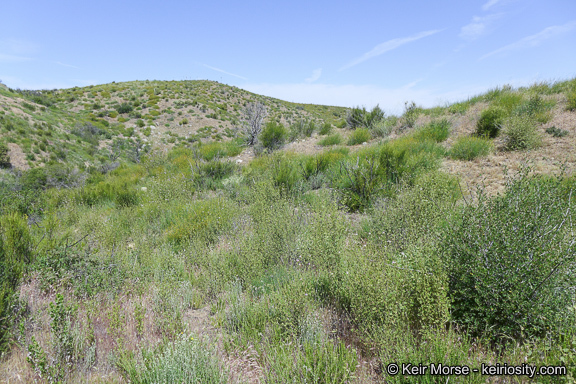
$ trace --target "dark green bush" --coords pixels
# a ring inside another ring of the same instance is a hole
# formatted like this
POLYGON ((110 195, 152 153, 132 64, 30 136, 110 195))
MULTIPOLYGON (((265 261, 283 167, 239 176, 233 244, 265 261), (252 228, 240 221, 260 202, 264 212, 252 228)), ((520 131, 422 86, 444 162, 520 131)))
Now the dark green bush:
POLYGON ((545 132, 548 134, 552 135, 554 137, 564 137, 568 135, 570 133, 566 130, 565 130, 552 126, 553 127, 546 128, 545 132))
POLYGON ((9 150, 8 146, 4 143, 0 143, 0 167, 9 167, 10 165, 10 161, 9 150))
POLYGON ((331 133, 333 127, 331 126, 333 125, 327 122, 325 123, 324 123, 320 129, 319 134, 322 135, 326 135, 330 133, 331 133))
POLYGON ((384 111, 377 105, 371 110, 373 111, 368 112, 365 107, 360 108, 360 107, 353 108, 348 114, 346 120, 349 128, 353 129, 361 127, 366 128, 372 128, 379 122, 384 119, 385 115, 384 111))
POLYGON ((130 103, 126 103, 126 102, 117 106, 116 109, 117 110, 119 114, 129 113, 132 112, 133 108, 133 107, 130 103))
POLYGON ((272 122, 267 123, 264 128, 260 134, 260 142, 262 143, 263 147, 269 150, 274 150, 280 148, 284 143, 286 139, 287 133, 285 127, 281 124, 276 123, 275 121, 270 121, 272 122))
POLYGON ((508 114, 504 108, 498 107, 490 107, 482 112, 479 120, 476 125, 476 134, 479 136, 486 136, 490 138, 494 138, 498 136, 500 132, 501 127, 505 119, 508 114))
POLYGON ((446 231, 443 246, 446 267, 449 272, 449 288, 452 301, 452 315, 454 320, 465 327, 475 336, 485 335, 502 341, 509 337, 517 340, 544 336, 551 327, 566 322, 574 322, 569 310, 573 297, 570 289, 576 282, 576 276, 573 272, 576 265, 576 248, 572 238, 572 203, 564 197, 563 178, 544 178, 528 177, 525 169, 520 176, 508 182, 505 195, 490 199, 481 193, 476 202, 465 207, 459 219, 453 222, 453 227, 446 231))

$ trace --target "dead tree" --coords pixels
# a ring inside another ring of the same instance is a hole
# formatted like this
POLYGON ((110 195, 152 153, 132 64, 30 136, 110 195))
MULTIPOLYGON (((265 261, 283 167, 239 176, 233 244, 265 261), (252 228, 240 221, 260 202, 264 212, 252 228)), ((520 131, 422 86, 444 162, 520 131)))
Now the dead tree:
POLYGON ((246 136, 247 141, 248 145, 252 146, 256 144, 258 136, 262 129, 262 125, 264 120, 267 115, 267 109, 265 105, 259 101, 255 103, 250 103, 244 108, 243 115, 243 131, 246 136))

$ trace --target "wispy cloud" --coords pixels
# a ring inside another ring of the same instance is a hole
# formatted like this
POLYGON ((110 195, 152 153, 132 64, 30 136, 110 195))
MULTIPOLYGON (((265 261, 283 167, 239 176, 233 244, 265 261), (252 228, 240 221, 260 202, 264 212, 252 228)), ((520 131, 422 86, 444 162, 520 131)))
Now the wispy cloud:
POLYGON ((486 2, 482 7, 483 10, 486 11, 498 3, 502 1, 503 0, 490 0, 486 2))
POLYGON ((425 31, 408 37, 400 38, 393 39, 385 42, 378 45, 368 52, 361 56, 353 60, 341 68, 340 67, 340 71, 348 69, 365 61, 383 54, 387 52, 395 49, 401 46, 418 40, 423 38, 437 33, 442 30, 432 30, 430 31, 425 31))
POLYGON ((536 34, 528 36, 516 42, 493 51, 481 57, 480 61, 494 55, 510 51, 539 46, 545 41, 554 37, 567 33, 576 28, 576 20, 563 25, 548 27, 536 34))
POLYGON ((231 73, 221 69, 207 65, 208 64, 203 64, 204 67, 226 74, 232 76, 245 80, 249 80, 247 78, 236 74, 231 73))
POLYGON ((73 65, 67 64, 57 61, 53 61, 54 64, 56 64, 66 67, 72 68, 79 69, 79 67, 73 65))
POLYGON ((459 37, 466 40, 474 40, 478 38, 482 35, 486 33, 488 28, 494 21, 502 16, 502 14, 492 14, 482 17, 474 16, 470 23, 462 27, 460 32, 459 37))
POLYGON ((0 63, 14 63, 28 61, 33 60, 32 58, 14 55, 4 54, 0 54, 0 63))
POLYGON ((317 81, 321 76, 322 72, 322 68, 319 68, 314 70, 311 77, 305 79, 306 84, 307 83, 311 83, 317 81))

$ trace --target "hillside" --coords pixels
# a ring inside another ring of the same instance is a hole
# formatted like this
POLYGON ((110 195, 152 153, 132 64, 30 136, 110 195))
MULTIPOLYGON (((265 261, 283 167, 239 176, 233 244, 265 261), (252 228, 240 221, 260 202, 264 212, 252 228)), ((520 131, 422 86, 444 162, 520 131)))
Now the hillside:
POLYGON ((0 310, 0 382, 197 383, 486 383, 531 382, 531 373, 503 375, 393 372, 393 364, 440 364, 478 369, 485 363, 491 366, 558 367, 537 377, 543 383, 571 383, 576 375, 576 311, 574 305, 576 258, 574 199, 576 188, 576 79, 515 89, 505 85, 462 102, 426 109, 409 102, 402 116, 386 116, 379 107, 350 109, 287 103, 212 82, 135 82, 40 92, 18 92, 0 87, 0 310), (248 146, 240 129, 245 104, 260 101, 270 113, 254 146, 248 146))
POLYGON ((24 169, 45 164, 51 159, 61 160, 74 165, 87 164, 97 166, 107 162, 116 140, 133 141, 138 138, 156 148, 168 148, 178 143, 187 144, 197 141, 228 141, 237 136, 242 110, 247 103, 259 101, 266 105, 269 111, 268 118, 288 126, 302 120, 314 122, 317 126, 326 122, 333 124, 342 122, 346 115, 346 108, 291 103, 258 95, 236 88, 210 81, 135 81, 61 90, 23 91, 0 88, 0 109, 2 113, 2 138, 10 144, 15 168, 24 169))

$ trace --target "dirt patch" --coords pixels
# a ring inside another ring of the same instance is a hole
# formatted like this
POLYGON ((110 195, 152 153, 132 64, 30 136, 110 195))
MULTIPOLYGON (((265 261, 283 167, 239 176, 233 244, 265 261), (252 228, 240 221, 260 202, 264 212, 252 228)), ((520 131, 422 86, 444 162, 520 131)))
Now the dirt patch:
POLYGON ((20 170, 26 170, 31 169, 26 159, 26 156, 22 150, 17 144, 13 143, 8 143, 10 162, 13 167, 20 170))

